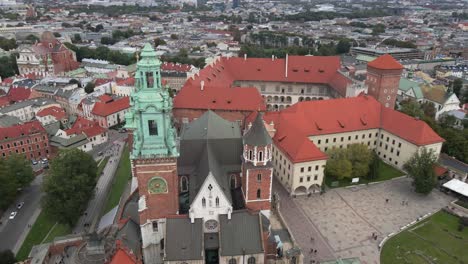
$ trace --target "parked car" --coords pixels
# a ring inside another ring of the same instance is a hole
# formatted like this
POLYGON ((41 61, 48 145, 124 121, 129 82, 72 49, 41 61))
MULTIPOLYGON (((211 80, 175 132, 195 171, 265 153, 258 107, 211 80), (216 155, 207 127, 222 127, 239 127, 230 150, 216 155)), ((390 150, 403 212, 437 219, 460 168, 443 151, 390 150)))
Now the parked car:
POLYGON ((18 210, 22 208, 24 204, 24 202, 21 202, 17 204, 17 208, 18 210))
POLYGON ((39 163, 35 160, 31 160, 31 161, 33 165, 37 165, 39 163))
POLYGON ((9 217, 9 219, 14 219, 17 214, 17 213, 15 210, 13 213, 12 211, 9 217))

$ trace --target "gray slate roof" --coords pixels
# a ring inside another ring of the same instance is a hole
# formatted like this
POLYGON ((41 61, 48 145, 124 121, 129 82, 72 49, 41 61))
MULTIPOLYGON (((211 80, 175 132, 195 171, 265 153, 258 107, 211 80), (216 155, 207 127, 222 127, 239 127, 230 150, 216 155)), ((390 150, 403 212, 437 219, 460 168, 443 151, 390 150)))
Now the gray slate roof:
POLYGON ((50 104, 56 103, 55 101, 47 98, 43 98, 41 97, 39 98, 38 98, 26 100, 12 104, 13 105, 6 106, 0 109, 0 113, 6 113, 4 114, 29 106, 42 106, 50 104))
POLYGON ((141 236, 140 229, 139 225, 132 220, 131 219, 118 231, 117 236, 117 238, 122 241, 122 242, 126 247, 131 249, 135 255, 139 255, 136 253, 140 252, 141 248, 141 236))
POLYGON ((21 120, 15 116, 3 115, 0 114, 0 127, 8 127, 21 123, 21 120))
POLYGON ((229 220, 226 215, 219 215, 220 223, 220 255, 225 256, 229 256, 247 254, 255 254, 264 252, 262 242, 262 228, 260 222, 259 213, 252 214, 245 210, 241 211, 234 211, 231 215, 231 219, 229 220))
POLYGON ((453 169, 457 170, 461 172, 468 173, 468 164, 466 164, 449 156, 446 154, 440 154, 438 162, 444 166, 449 167, 453 169))
POLYGON ((266 129, 263 122, 263 115, 262 113, 258 113, 251 127, 243 137, 244 144, 250 145, 253 146, 265 146, 272 143, 272 142, 271 138, 266 129))
POLYGON ((230 122, 223 119, 211 111, 208 111, 198 119, 183 127, 181 134, 181 140, 180 144, 181 154, 178 160, 178 171, 180 175, 189 175, 189 204, 194 199, 209 173, 211 172, 229 200, 232 201, 229 183, 229 176, 231 172, 239 172, 241 168, 242 142, 239 125, 235 122, 230 122))
POLYGON ((55 136, 50 137, 50 144, 53 146, 61 148, 73 148, 81 146, 87 143, 88 143, 87 137, 83 134, 80 134, 75 136, 68 139, 63 138, 55 136))
POLYGON ((204 250, 203 245, 203 238, 204 238, 201 218, 195 219, 195 221, 192 225, 189 218, 168 218, 166 224, 166 239, 165 243, 166 245, 165 249, 166 253, 165 260, 168 261, 203 260, 202 250, 204 250))

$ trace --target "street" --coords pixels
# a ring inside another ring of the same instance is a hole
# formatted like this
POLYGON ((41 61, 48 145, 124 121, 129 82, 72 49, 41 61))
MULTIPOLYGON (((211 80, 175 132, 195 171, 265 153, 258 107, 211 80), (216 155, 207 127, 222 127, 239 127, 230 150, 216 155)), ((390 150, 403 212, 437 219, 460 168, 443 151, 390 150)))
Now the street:
POLYGON ((44 174, 39 174, 33 181, 29 187, 23 189, 22 193, 3 215, 0 220, 3 224, 0 224, 0 251, 7 249, 13 250, 18 240, 22 235, 25 230, 29 229, 27 224, 31 224, 33 217, 38 210, 40 211, 40 202, 42 194, 41 189, 41 185, 43 180, 44 174), (18 213, 14 219, 7 219, 12 211, 17 211, 18 213), (19 210, 15 207, 19 202, 24 202, 23 207, 19 210))
MULTIPOLYGON (((28 233, 29 229, 28 225, 33 225, 41 210, 40 205, 40 201, 43 194, 41 188, 44 172, 35 178, 29 187, 24 188, 20 195, 10 207, 4 213, 0 218, 0 251, 7 249, 11 250, 15 253, 21 246, 28 233), (12 211, 18 212, 14 219, 9 220, 9 216, 12 211), (18 211, 16 207, 19 202, 24 202, 23 207, 18 211)), ((113 162, 112 167, 108 166, 104 169, 104 175, 111 179, 118 163, 123 146, 123 143, 128 133, 119 133, 114 130, 109 130, 109 137, 106 143, 96 146, 92 151, 88 152, 96 160, 101 159, 99 152, 104 152, 118 142, 122 145, 119 153, 118 158, 110 158, 118 161, 113 162)), ((96 194, 95 199, 91 200, 87 212, 91 211, 93 216, 102 206, 103 201, 98 205, 94 202, 96 198, 102 199, 106 198, 106 193, 101 192, 106 188, 100 186, 103 177, 99 177, 98 184, 99 192, 96 194)), ((81 227, 83 226, 84 220, 80 218, 81 227)), ((41 163, 32 167, 42 166, 41 163)), ((86 221, 91 220, 87 216, 86 221)))
POLYGON ((114 144, 109 148, 105 152, 103 157, 109 154, 110 158, 106 166, 103 171, 103 174, 99 178, 96 185, 94 197, 89 201, 87 211, 86 209, 85 215, 81 216, 73 231, 75 233, 80 233, 84 231, 92 230, 99 220, 102 212, 101 212, 107 200, 107 195, 110 190, 119 162, 125 143, 123 140, 116 140, 114 144), (85 227, 85 224, 90 226, 85 227))

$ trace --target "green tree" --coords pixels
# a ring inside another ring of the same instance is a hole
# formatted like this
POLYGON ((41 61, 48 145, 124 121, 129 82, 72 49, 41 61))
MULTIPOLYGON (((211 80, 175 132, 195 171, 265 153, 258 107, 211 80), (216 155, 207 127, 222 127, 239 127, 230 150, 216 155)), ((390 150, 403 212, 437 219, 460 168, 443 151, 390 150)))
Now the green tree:
POLYGON ((436 185, 437 183, 437 179, 433 167, 436 160, 436 156, 433 152, 423 148, 422 150, 415 153, 407 162, 404 167, 408 174, 413 180, 413 184, 416 192, 424 194, 429 194, 436 185))
POLYGON ((370 180, 378 178, 379 175, 378 174, 380 167, 381 164, 380 159, 375 151, 372 152, 372 157, 371 161, 369 165, 369 170, 368 177, 366 177, 370 180))
POLYGON ((165 45, 167 44, 165 40, 160 38, 155 38, 154 41, 154 46, 157 47, 161 45, 165 45))
POLYGON ((0 159, 0 197, 2 197, 0 200, 0 209, 6 209, 14 200, 17 194, 18 188, 24 187, 30 184, 34 177, 32 169, 30 164, 24 156, 14 154, 5 159, 0 159))
POLYGON ((55 32, 53 33, 54 37, 61 37, 61 34, 59 32, 55 32))
POLYGON ((69 84, 77 84, 79 88, 80 86, 81 88, 81 84, 79 80, 75 79, 71 79, 69 82, 69 84))
POLYGON ((31 166, 29 161, 23 156, 15 154, 13 154, 6 159, 5 159, 7 170, 10 174, 16 178, 16 182, 18 183, 20 187, 24 187, 29 185, 30 183, 34 178, 33 170, 31 166))
POLYGON ((92 93, 93 91, 94 93, 95 85, 93 82, 89 82, 89 84, 88 82, 84 88, 85 92, 88 94, 92 93))
POLYGON ((348 53, 351 47, 351 44, 349 40, 347 39, 343 39, 339 41, 336 47, 336 53, 339 54, 348 53))
POLYGON ((372 152, 368 149, 366 145, 362 144, 354 144, 350 144, 346 150, 347 159, 351 162, 352 166, 352 177, 364 177, 368 175, 369 171, 369 165, 372 159, 372 152))
POLYGON ((11 54, 9 57, 7 56, 0 57, 0 76, 3 78, 5 78, 13 76, 18 73, 18 70, 16 62, 16 54, 11 54))
POLYGON ((81 35, 77 33, 75 34, 74 35, 72 41, 74 43, 81 43, 82 41, 81 35))
POLYGON ((180 39, 179 38, 177 34, 172 34, 171 33, 170 38, 174 40, 180 39))
POLYGON ((11 250, 5 250, 0 252, 0 264, 13 264, 17 262, 17 261, 14 254, 11 250))
POLYGON ((424 112, 418 102, 411 100, 405 100, 401 102, 400 111, 406 114, 414 117, 421 118, 424 116, 424 112))
POLYGON ((328 152, 329 159, 327 162, 325 169, 325 174, 334 178, 339 179, 348 178, 352 176, 352 164, 347 158, 347 154, 345 149, 333 149, 328 152))
POLYGON ((13 38, 9 39, 2 37, 0 37, 0 48, 6 51, 8 51, 17 48, 16 40, 13 38))
POLYGON ((435 118, 436 110, 433 103, 431 102, 423 102, 425 103, 421 104, 422 112, 423 110, 424 115, 433 119, 435 118))
POLYGON ((462 91, 463 84, 463 80, 460 78, 458 78, 454 80, 452 86, 453 91, 457 96, 460 99, 462 99, 463 95, 460 95, 461 89, 462 91))
POLYGON ((26 40, 30 43, 35 43, 39 41, 40 41, 39 37, 35 36, 37 35, 29 34, 26 38, 26 40))
POLYGON ((378 35, 385 32, 385 25, 382 24, 379 24, 375 25, 372 29, 372 34, 374 35, 378 35))
POLYGON ((116 43, 115 39, 114 39, 110 37, 102 37, 100 42, 102 43, 100 44, 107 45, 112 45, 116 43))
POLYGON ((59 154, 51 163, 48 177, 46 177, 43 186, 45 194, 42 201, 42 206, 48 216, 54 219, 61 223, 73 226, 85 210, 90 197, 92 197, 96 182, 97 165, 92 156, 76 148, 74 149, 60 150, 59 154))

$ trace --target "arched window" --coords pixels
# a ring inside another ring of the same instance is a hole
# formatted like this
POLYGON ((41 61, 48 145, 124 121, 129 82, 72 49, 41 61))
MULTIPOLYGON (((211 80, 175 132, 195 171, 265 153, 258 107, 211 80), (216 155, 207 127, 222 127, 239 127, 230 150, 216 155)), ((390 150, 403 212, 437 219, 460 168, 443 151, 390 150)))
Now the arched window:
POLYGON ((257 198, 258 200, 261 196, 261 191, 259 188, 257 191, 257 198))
POLYGON ((206 207, 206 200, 203 196, 202 201, 202 206, 205 207, 206 207))
POLYGON ((237 186, 236 181, 236 177, 235 175, 231 175, 230 178, 230 185, 231 189, 235 189, 237 186))
POLYGON ((235 258, 231 258, 230 260, 229 258, 228 264, 236 264, 237 262, 235 258))
POLYGON ((253 159, 253 151, 251 150, 249 150, 249 154, 248 159, 251 160, 253 159))
POLYGON ((248 264, 255 264, 256 262, 256 261, 255 257, 251 257, 249 258, 248 259, 248 264))
POLYGON ((215 201, 216 207, 219 207, 219 197, 216 197, 215 201))
POLYGON ((263 152, 261 151, 257 154, 259 155, 258 160, 259 161, 263 161, 263 152))
POLYGON ((181 192, 185 192, 188 191, 188 180, 186 176, 182 176, 181 179, 180 188, 181 192))

